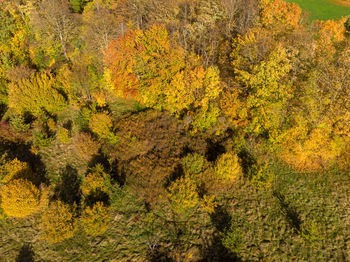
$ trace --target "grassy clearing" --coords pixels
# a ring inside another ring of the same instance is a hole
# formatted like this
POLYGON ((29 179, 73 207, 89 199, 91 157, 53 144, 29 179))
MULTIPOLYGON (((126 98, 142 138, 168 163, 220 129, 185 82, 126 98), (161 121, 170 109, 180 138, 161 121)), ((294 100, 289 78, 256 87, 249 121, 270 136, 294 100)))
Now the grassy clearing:
POLYGON ((310 14, 310 19, 313 20, 323 20, 336 19, 345 16, 350 15, 350 7, 343 6, 332 2, 333 1, 327 0, 285 0, 288 2, 292 2, 296 3, 304 10, 308 11, 310 14))

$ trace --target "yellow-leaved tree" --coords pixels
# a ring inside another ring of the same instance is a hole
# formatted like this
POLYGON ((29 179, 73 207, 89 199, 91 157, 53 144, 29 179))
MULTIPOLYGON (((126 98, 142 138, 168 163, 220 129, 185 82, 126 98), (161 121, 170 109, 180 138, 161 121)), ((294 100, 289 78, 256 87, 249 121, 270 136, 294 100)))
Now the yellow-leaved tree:
POLYGON ((159 110, 167 110, 178 117, 188 114, 194 119, 193 124, 195 130, 207 130, 215 124, 220 113, 220 108, 216 105, 217 99, 222 92, 223 86, 220 80, 218 68, 213 66, 206 68, 201 67, 199 57, 193 53, 185 51, 182 47, 175 43, 171 43, 168 33, 164 25, 154 25, 146 31, 138 30, 133 30, 111 42, 106 53, 106 61, 113 88, 116 95, 126 98, 133 98, 145 106, 159 110))
POLYGON ((60 242, 66 239, 73 237, 74 233, 76 230, 76 224, 73 211, 69 205, 64 203, 60 201, 51 202, 47 209, 42 214, 42 220, 40 224, 41 232, 44 239, 51 243, 55 243, 60 242))
POLYGON ((15 110, 15 112, 19 114, 30 113, 37 117, 43 114, 44 110, 51 114, 54 114, 64 109, 66 105, 66 102, 64 97, 59 91, 56 85, 56 81, 52 76, 45 73, 38 73, 33 75, 28 79, 24 79, 16 83, 11 83, 9 86, 9 107, 15 110))
POLYGON ((21 178, 28 178, 32 175, 32 171, 28 163, 24 162, 22 162, 16 158, 12 160, 7 162, 6 162, 2 165, 0 165, 0 182, 5 184, 12 180, 12 179, 21 178))
POLYGON ((224 181, 233 182, 240 178, 242 174, 242 169, 240 165, 238 156, 232 152, 228 152, 221 155, 218 159, 215 166, 215 171, 218 177, 218 179, 224 181))
POLYGON ((88 235, 95 236, 100 235, 107 231, 110 220, 111 219, 109 211, 110 211, 108 207, 104 206, 105 205, 101 202, 97 202, 91 207, 86 207, 80 219, 80 222, 85 231, 88 235))
POLYGON ((5 185, 1 187, 0 191, 1 203, 1 207, 6 215, 16 217, 24 217, 32 214, 39 209, 40 202, 40 190, 34 185, 30 181, 23 179, 16 179, 11 181, 5 185))

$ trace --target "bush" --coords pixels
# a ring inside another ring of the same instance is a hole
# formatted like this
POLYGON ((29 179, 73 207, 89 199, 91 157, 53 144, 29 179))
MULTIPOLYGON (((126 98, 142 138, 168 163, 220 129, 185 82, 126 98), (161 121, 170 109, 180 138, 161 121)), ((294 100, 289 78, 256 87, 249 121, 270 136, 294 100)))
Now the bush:
POLYGON ((112 120, 110 116, 104 113, 97 113, 92 116, 89 122, 89 127, 93 133, 95 133, 99 138, 106 139, 111 143, 116 145, 119 141, 119 139, 111 130, 113 126, 112 120))
POLYGON ((55 243, 60 242, 66 239, 72 238, 76 229, 73 213, 70 206, 60 201, 53 201, 49 206, 47 210, 42 215, 42 220, 40 226, 44 239, 51 243, 55 243))
POLYGON ((16 217, 24 217, 29 215, 35 212, 39 208, 40 200, 40 190, 27 180, 21 179, 17 179, 11 181, 7 184, 1 188, 0 194, 1 198, 1 207, 6 215, 16 217))
POLYGON ((251 180, 252 185, 256 188, 259 189, 264 189, 269 188, 274 177, 274 174, 269 167, 267 163, 263 164, 265 165, 260 165, 256 164, 251 167, 249 171, 249 176, 251 180))
POLYGON ((34 140, 34 143, 37 147, 42 148, 49 147, 52 143, 52 138, 47 135, 47 133, 40 130, 39 130, 33 133, 34 140))
POLYGON ((239 159, 237 155, 231 152, 223 154, 219 157, 216 163, 215 171, 218 176, 218 178, 224 180, 232 182, 232 181, 236 181, 242 174, 242 169, 239 163, 239 159))
POLYGON ((73 150, 76 156, 81 160, 87 163, 87 162, 91 160, 93 156, 97 154, 100 147, 100 145, 87 133, 80 133, 73 137, 73 146, 74 144, 73 150))
POLYGON ((81 224, 88 235, 95 236, 103 234, 108 228, 108 226, 110 219, 109 208, 104 206, 102 202, 97 202, 92 208, 88 207, 85 209, 83 214, 80 220, 81 224))

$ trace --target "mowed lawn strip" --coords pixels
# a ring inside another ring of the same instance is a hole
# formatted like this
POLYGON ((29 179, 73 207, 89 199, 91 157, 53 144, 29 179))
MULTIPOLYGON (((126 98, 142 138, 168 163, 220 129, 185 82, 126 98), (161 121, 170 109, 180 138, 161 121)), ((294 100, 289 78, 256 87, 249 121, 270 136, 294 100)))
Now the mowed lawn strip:
POLYGON ((304 10, 305 10, 310 13, 310 19, 313 20, 322 20, 337 19, 344 16, 350 15, 350 7, 348 7, 333 3, 331 1, 325 0, 286 0, 287 2, 291 2, 296 3, 304 10))

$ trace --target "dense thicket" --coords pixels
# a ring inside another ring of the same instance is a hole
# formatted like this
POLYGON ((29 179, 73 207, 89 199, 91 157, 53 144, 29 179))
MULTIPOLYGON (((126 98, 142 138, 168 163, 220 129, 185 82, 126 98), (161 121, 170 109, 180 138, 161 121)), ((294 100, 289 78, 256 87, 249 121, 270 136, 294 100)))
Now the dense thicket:
POLYGON ((349 23, 344 17, 336 21, 309 21, 308 15, 296 5, 279 0, 7 0, 0 3, 0 260, 10 261, 345 261, 350 259, 350 206, 348 189, 350 185, 350 41, 346 27, 349 23))

